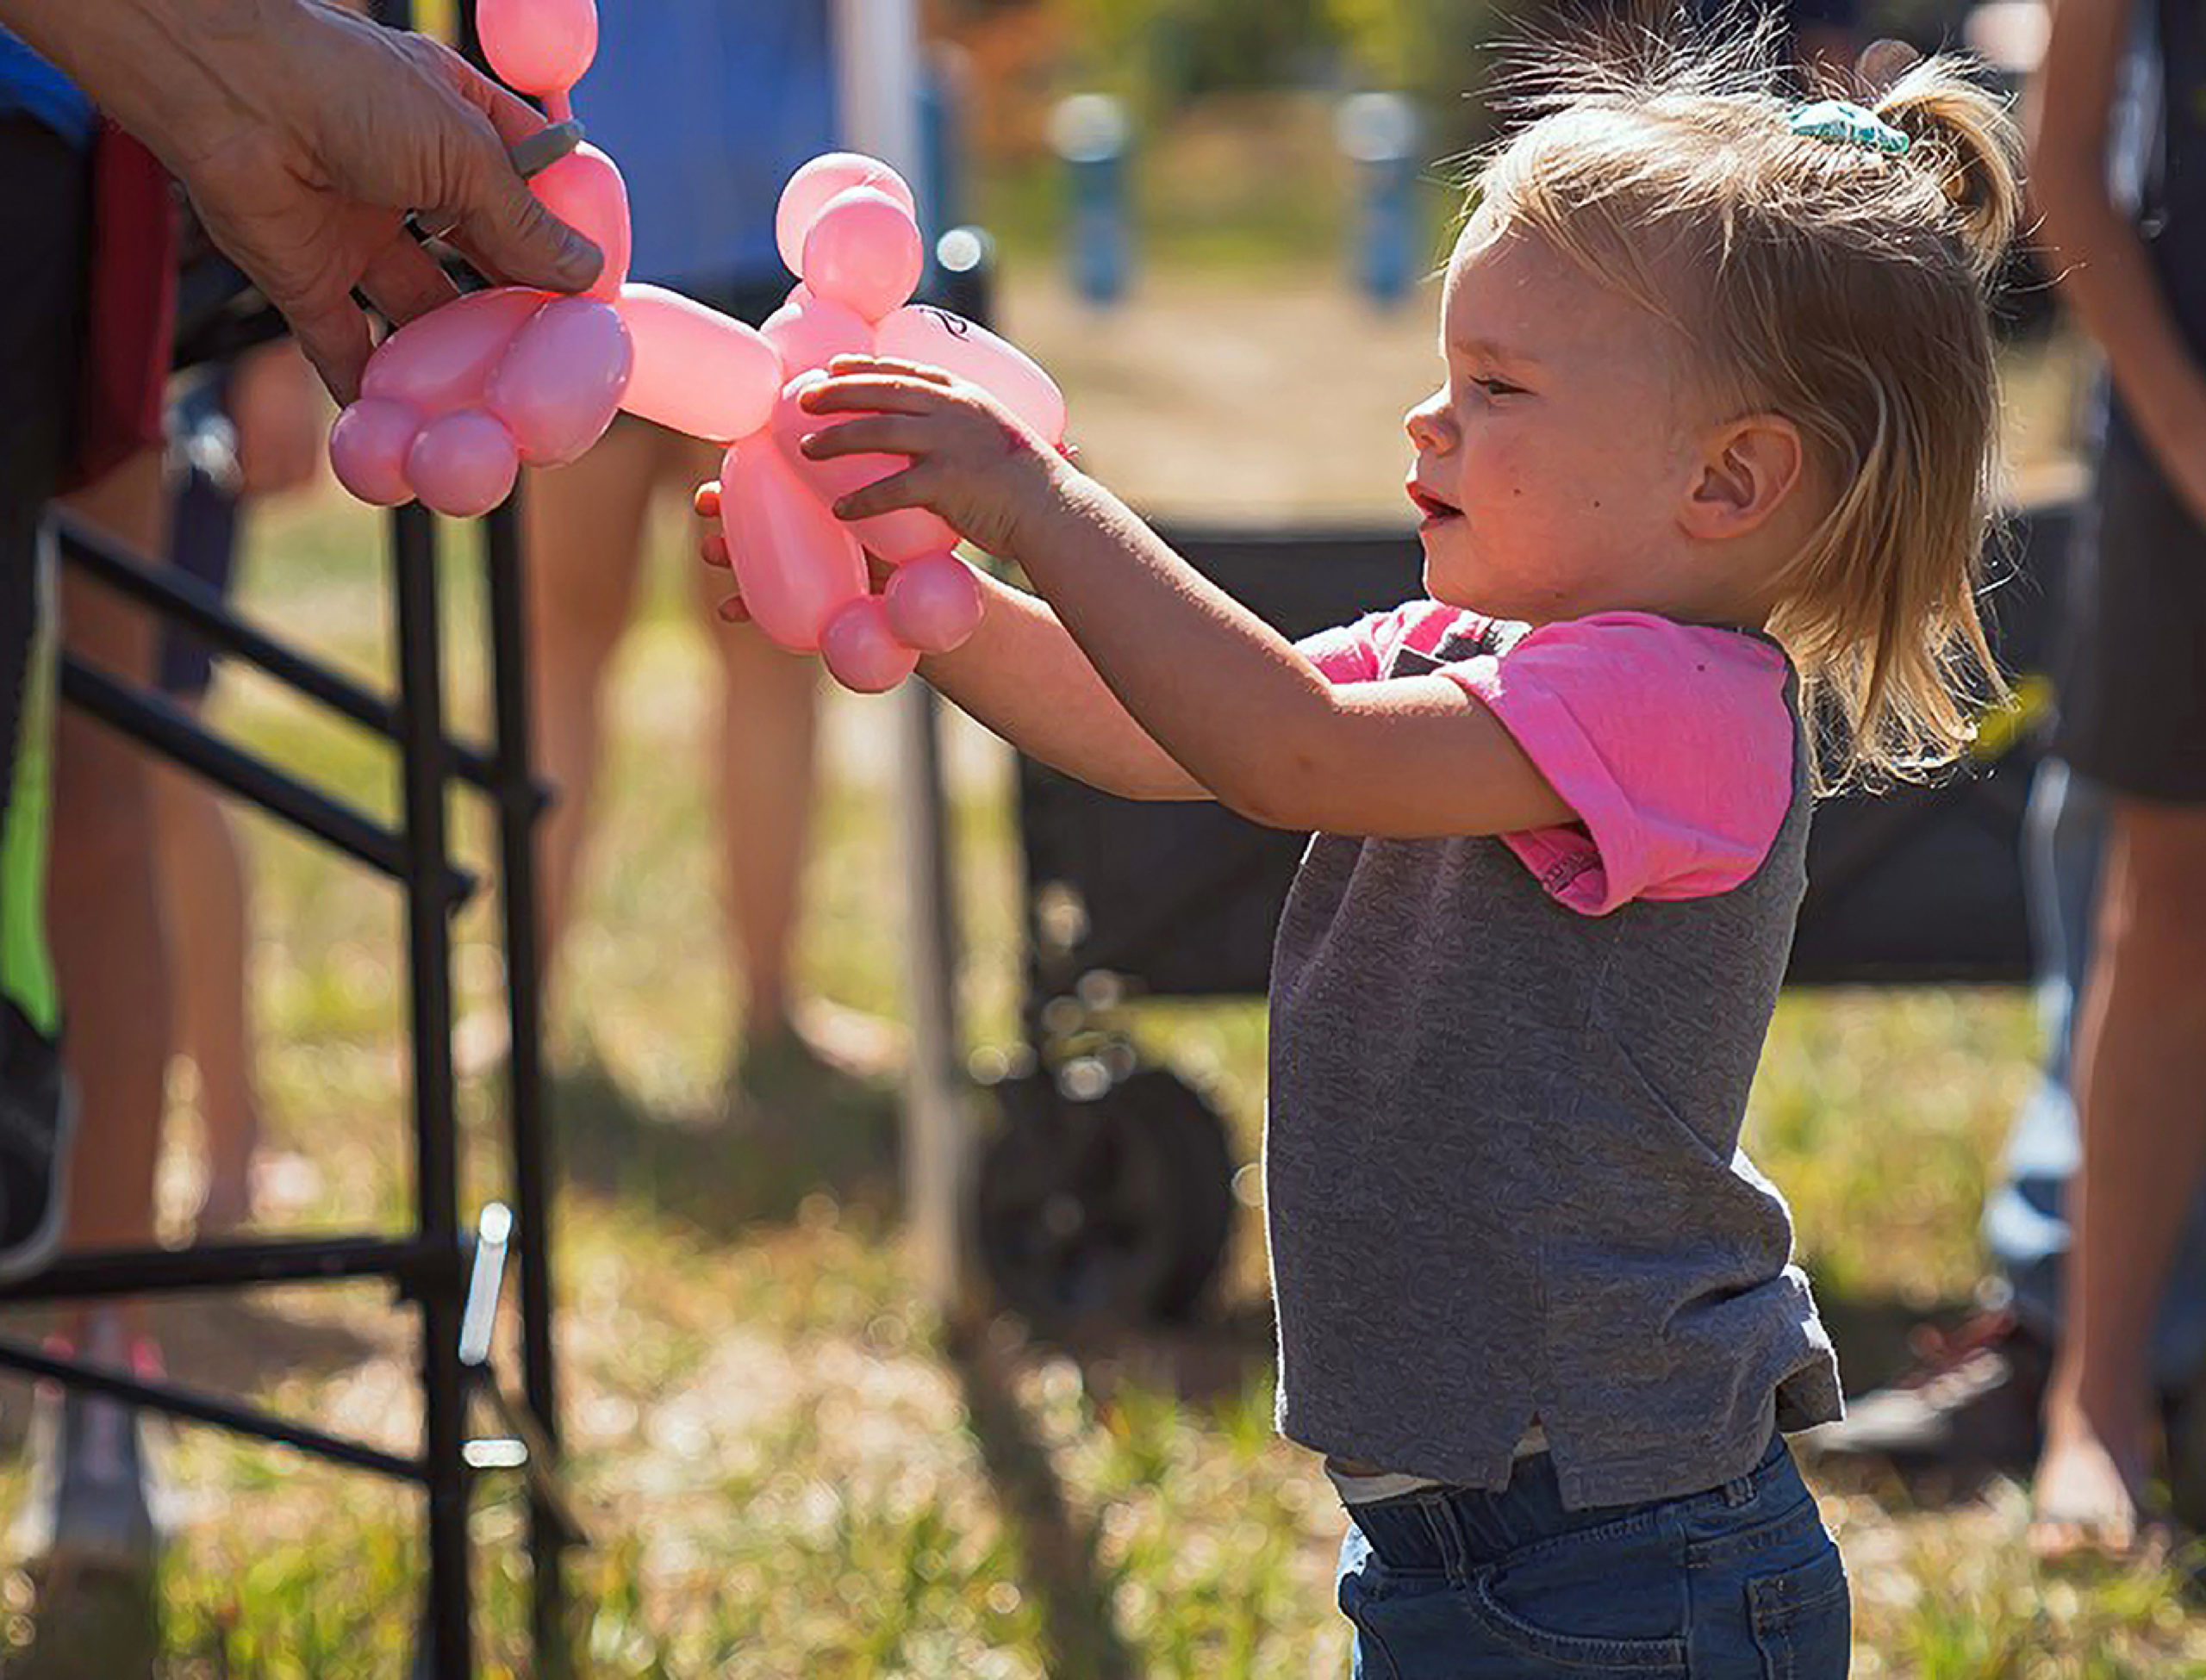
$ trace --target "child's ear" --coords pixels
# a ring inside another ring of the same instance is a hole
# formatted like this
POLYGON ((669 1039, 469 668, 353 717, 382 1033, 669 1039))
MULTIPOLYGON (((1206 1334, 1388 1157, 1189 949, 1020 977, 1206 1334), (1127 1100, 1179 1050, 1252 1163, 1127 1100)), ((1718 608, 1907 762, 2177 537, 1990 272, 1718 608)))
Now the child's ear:
POLYGON ((1763 414, 1745 416, 1718 426, 1707 435, 1680 517, 1688 534, 1708 541, 1742 537, 1761 527, 1777 511, 1800 482, 1805 466, 1804 445, 1796 425, 1783 416, 1763 414))

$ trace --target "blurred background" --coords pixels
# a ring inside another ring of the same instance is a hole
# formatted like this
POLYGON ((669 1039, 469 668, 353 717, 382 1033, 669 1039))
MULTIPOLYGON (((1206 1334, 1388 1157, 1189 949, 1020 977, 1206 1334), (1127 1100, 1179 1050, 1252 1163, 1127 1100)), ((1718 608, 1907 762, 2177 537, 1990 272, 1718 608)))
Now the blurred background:
MULTIPOLYGON (((764 1148, 738 1112, 744 996, 721 932, 721 841, 704 755, 720 719, 714 649, 691 611, 697 529, 677 501, 661 501, 651 521, 635 620, 606 668, 595 831, 577 880, 547 1027, 561 1168, 559 1348, 572 1473, 597 1543, 572 1563, 591 1674, 1318 1676, 1345 1671, 1347 1628, 1330 1605, 1341 1516, 1315 1461, 1272 1434, 1269 1322, 1254 1167, 1263 1096, 1263 1006, 1255 994, 1129 1003, 1112 1024, 1222 1117, 1233 1222, 1218 1274, 1141 1322, 999 1321, 951 1346, 905 1262, 890 1167, 764 1148)), ((1433 282, 1460 208, 1454 162, 1492 132, 1487 43, 1530 18, 1485 0, 935 0, 924 9, 939 162, 921 197, 993 242, 993 320, 1064 387, 1085 466, 1144 510, 1180 524, 1409 531, 1400 415, 1438 380, 1433 282)), ((1890 1375, 1916 1317, 1963 1313, 1985 1266, 1977 1221, 2000 1147, 2043 1048, 2027 991, 2007 983, 1827 986, 1787 994, 1755 1089, 1748 1145, 1789 1200, 1855 1389, 1890 1375)), ((329 856, 241 812, 260 1114, 250 1220, 268 1233, 397 1218, 407 1185, 402 948, 396 898, 329 856)), ((416 1519, 397 1494, 295 1456, 185 1428, 159 1445, 167 1547, 154 1672, 177 1677, 391 1675, 411 1649, 416 1519)), ((1854 1573, 1859 1674, 1937 1677, 2206 1674, 2206 1636, 2173 1573, 2042 1577, 2021 1545, 2025 1496, 2000 1479, 1951 1502, 1861 1475, 1817 1484, 1854 1573)), ((839 1026, 860 1082, 892 1091, 908 1043, 892 699, 822 696, 820 776, 793 964, 797 991, 839 1026)), ((407 1337, 366 1286, 154 1308, 170 1371, 398 1445, 416 1428, 407 1337)), ((1034 979, 1017 767, 1008 748, 946 719, 962 1029, 983 1132, 1003 1123, 988 1092, 1026 1071, 1034 979)), ((235 599, 363 675, 388 680, 383 520, 321 478, 256 507, 244 534, 235 599)), ((2091 358, 2025 273, 2006 357, 2010 501, 2070 498, 2091 358)), ((385 756, 242 669, 221 669, 205 707, 222 728, 387 816, 397 794, 385 756)), ((2009 87, 2028 74, 2044 22, 2035 0, 1879 0, 1859 34, 1978 48, 2009 87)), ((489 910, 459 922, 460 1059, 471 1145, 491 1158, 503 974, 489 910)), ((205 1086, 184 1057, 172 1070, 160 1198, 165 1235, 186 1238, 209 1187, 205 1086)), ((478 569, 448 557, 452 705, 463 727, 488 716, 478 569)), ((485 1546, 484 1671, 527 1672, 519 1559, 485 1546)), ((35 1631, 30 1575, 0 1577, 0 1629, 24 1672, 84 1673, 35 1631)), ((520 1507, 494 1487, 477 1518, 487 1540, 516 1531, 520 1507)), ((30 1500, 28 1459, 0 1463, 0 1511, 30 1500)), ((31 1396, 0 1387, 0 1433, 21 1440, 31 1396)), ((488 861, 480 813, 454 807, 463 853, 488 861)))

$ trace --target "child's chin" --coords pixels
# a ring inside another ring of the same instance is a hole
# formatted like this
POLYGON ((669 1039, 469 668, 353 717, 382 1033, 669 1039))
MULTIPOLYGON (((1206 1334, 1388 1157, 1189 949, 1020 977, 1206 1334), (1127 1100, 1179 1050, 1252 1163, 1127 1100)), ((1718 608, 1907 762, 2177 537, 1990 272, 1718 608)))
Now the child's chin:
POLYGON ((1479 608, 1476 585, 1460 560, 1438 559, 1428 548, 1423 570, 1424 590, 1427 598, 1444 605, 1466 609, 1479 608))

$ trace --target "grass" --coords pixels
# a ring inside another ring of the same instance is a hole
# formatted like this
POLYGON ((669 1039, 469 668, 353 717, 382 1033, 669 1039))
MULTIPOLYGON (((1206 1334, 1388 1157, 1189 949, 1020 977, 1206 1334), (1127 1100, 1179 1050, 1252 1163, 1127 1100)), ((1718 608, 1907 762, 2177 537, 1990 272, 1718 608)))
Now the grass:
MULTIPOLYGON (((1176 1337, 1074 1355, 1028 1344, 1008 1325, 948 1333, 913 1284, 893 1223, 872 1201, 786 1194, 717 1123, 738 1005, 718 944, 701 756, 712 712, 709 654, 680 609, 682 532, 662 529, 655 587, 608 685, 611 750, 596 854, 560 986, 560 1351, 571 1475, 596 1541, 573 1562, 579 1646, 597 1676, 1318 1676, 1344 1671, 1345 1631, 1330 1602, 1341 1517, 1311 1459, 1272 1435, 1261 1239, 1244 1216, 1217 1316, 1176 1337), (1211 1368, 1192 1397, 1176 1382, 1193 1350, 1211 1368)), ((2038 1045, 2019 994, 1959 992, 1794 994, 1780 1008, 1752 1103, 1749 1145, 1793 1203, 1807 1261, 1845 1335, 1854 1386, 1877 1376, 1904 1317, 1962 1301, 1981 1271, 1977 1211, 2038 1045)), ((170 1680, 345 1680, 404 1671, 419 1589, 418 1509, 381 1484, 188 1428, 165 1454, 185 1520, 159 1584, 159 1673, 170 1680)), ((2022 1496, 2006 1484, 1942 1508, 1876 1481, 1820 1490, 1855 1577, 1858 1674, 1941 1680, 2206 1674, 2206 1630, 2170 1575, 2046 1577, 2024 1556, 2022 1496)), ((281 1229, 350 1228, 401 1217, 409 1178, 396 897, 261 821, 247 820, 258 887, 252 961, 274 1142, 313 1163, 277 1221, 281 1229)), ((377 1290, 349 1287, 162 1308, 159 1321, 172 1371, 403 1450, 414 1427, 407 1322, 377 1290)), ((879 745, 891 728, 881 702, 836 699, 801 968, 813 989, 853 1010, 900 1011, 894 816, 879 745)), ((327 498, 273 511, 254 530, 246 602, 369 673, 381 670, 386 619, 373 520, 327 498)), ((1000 761, 959 737, 954 807, 966 1033, 975 1048, 1010 1042, 1017 1009, 1016 843, 1000 761)), ((1141 1008, 1144 1044, 1218 1093, 1243 1163, 1256 1154, 1263 1081, 1261 1007, 1232 1001, 1141 1008)), ((352 731, 307 719, 265 684, 228 679, 215 707, 221 723, 377 810, 396 798, 389 761, 352 731)), ((18 1675, 144 1672, 75 1654, 71 1631, 144 1637, 115 1607, 82 1599, 60 1615, 21 1570, 0 1581, 0 1641, 18 1675)), ((514 1490, 491 1480, 477 1511, 483 1671, 529 1674, 514 1490)), ((1121 391, 1075 392, 1106 455, 1139 486, 1194 445, 1127 417, 1171 408, 1131 352, 1121 391)), ((448 560, 455 710, 465 723, 483 714, 472 567, 448 560)), ((487 906, 456 923, 462 1010, 493 1003, 502 974, 487 906)), ((477 1073, 462 1088, 473 1200, 496 1193, 495 1083, 477 1073)), ((1376 327, 1347 312, 1341 329, 1395 335, 1367 359, 1394 376, 1429 356, 1421 320, 1376 327)), ((1067 366, 1082 319, 1034 302, 1044 360, 1067 366)), ((457 833, 472 862, 490 862, 482 813, 462 804, 457 833)), ((0 1511, 21 1505, 28 1481, 20 1456, 0 1472, 0 1511)), ((20 1437, 28 1396, 0 1387, 0 1436, 20 1437)), ((172 1235, 189 1191, 182 1151, 165 1181, 172 1235)), ((1230 352, 1228 327, 1159 339, 1230 352)), ((1151 342, 1139 320, 1110 327, 1125 346, 1151 342)), ((190 1085, 178 1083, 176 1131, 190 1134, 190 1085)))
MULTIPOLYGON (((1087 1365, 1001 1337, 951 1347, 905 1272, 891 1224, 816 1194, 785 1216, 761 1216, 740 1148, 709 1131, 732 1005, 712 937, 705 806, 690 766, 706 719, 702 652, 662 590, 613 687, 617 772, 557 1033, 570 1060, 591 1046, 602 1070, 571 1084, 558 1255, 572 1470, 599 1540, 574 1566, 594 1674, 1330 1674, 1344 1655, 1329 1589, 1338 1518, 1309 1461, 1270 1434, 1268 1362, 1257 1353, 1209 1399, 1185 1403, 1133 1353, 1087 1365)), ((1781 1009, 1755 1095, 1750 1134, 1760 1161, 1793 1199, 1811 1266, 1835 1306, 1869 1311, 1950 1304, 1977 1276, 1976 1206, 2036 1047, 2023 1000, 2005 992, 1795 995, 1781 1009)), ((187 1429, 168 1459, 192 1515, 161 1582, 166 1676, 349 1677, 395 1672, 408 1650, 419 1561, 411 1503, 371 1482, 187 1429)), ((2166 1579, 2121 1576, 2091 1586, 2042 1580, 2020 1554, 2020 1499, 2008 1490, 1949 1511, 1912 1509, 1897 1488, 1827 1491, 1856 1573, 1861 1673, 1934 1677, 2206 1673, 2206 1636, 2166 1579)), ((252 823, 260 890, 254 958, 277 1138, 317 1161, 320 1188, 292 1223, 346 1224, 397 1216, 406 1179, 395 913, 388 893, 252 823)), ((408 1438, 404 1335, 374 1291, 346 1290, 167 1316, 171 1364, 396 1446, 408 1438)), ((826 797, 803 965, 812 984, 852 1008, 894 1011, 899 987, 892 913, 879 899, 895 843, 884 787, 852 771, 826 797)), ((975 1042, 1004 1042, 1015 995, 1008 912, 1013 839, 999 789, 980 781, 960 794, 957 833, 969 952, 963 992, 975 1042)), ((366 610, 371 529, 354 511, 327 502, 269 519, 259 533, 252 605, 278 622, 341 622, 325 602, 366 610)), ((1222 1094, 1244 1160, 1253 1155, 1261 1092, 1261 1015, 1237 1002, 1144 1010, 1144 1041, 1222 1094)), ((527 1673, 513 1496, 494 1489, 478 1514, 486 1672, 527 1673)), ((376 798, 387 777, 364 748, 310 733, 269 694, 239 684, 221 715, 258 745, 303 753, 356 797, 376 798)), ((463 992, 483 1003, 498 975, 479 911, 459 923, 463 992)), ((1261 1248, 1245 1220, 1231 1293, 1260 1301, 1261 1248)), ((465 1103, 478 1160, 487 1159, 492 1093, 470 1082, 465 1103)), ((846 701, 838 728, 878 729, 879 712, 846 701)), ((21 1467, 0 1476, 0 1503, 22 1496, 21 1467)), ((7 1628, 28 1633, 20 1578, 7 1628)))

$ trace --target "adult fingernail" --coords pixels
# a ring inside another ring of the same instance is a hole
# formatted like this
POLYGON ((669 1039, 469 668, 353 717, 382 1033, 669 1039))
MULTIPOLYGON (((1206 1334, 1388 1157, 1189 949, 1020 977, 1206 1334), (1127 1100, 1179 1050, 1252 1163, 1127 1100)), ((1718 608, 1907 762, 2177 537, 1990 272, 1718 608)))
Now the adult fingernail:
POLYGON ((570 230, 562 240, 558 264, 562 277, 572 283, 579 289, 593 283, 602 269, 603 257, 598 246, 584 236, 570 230))

